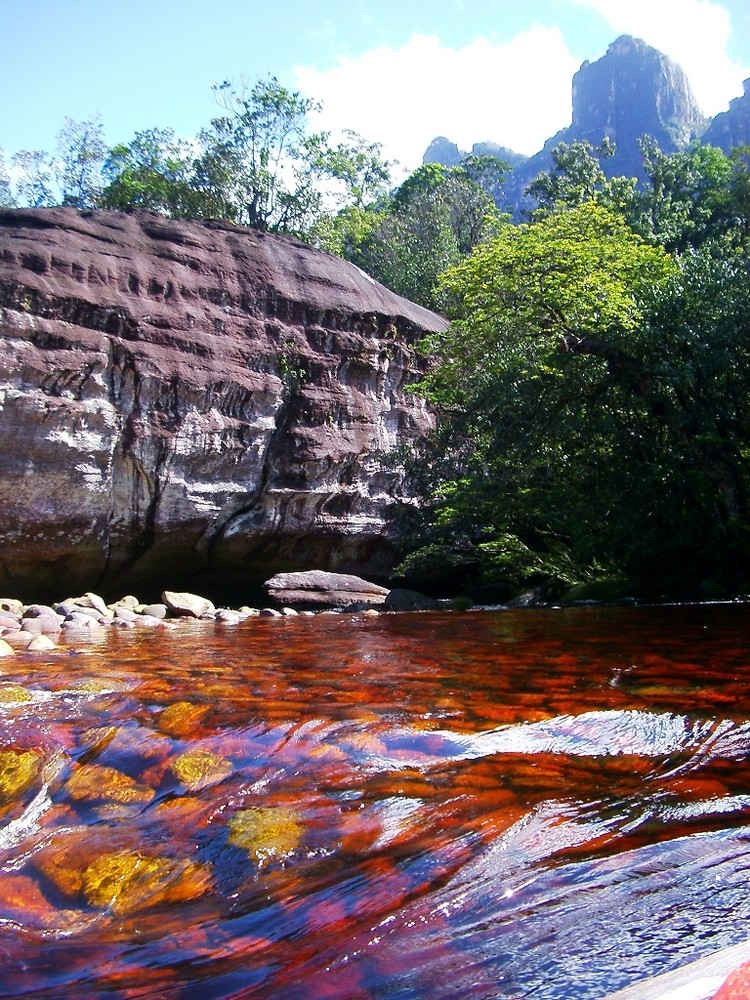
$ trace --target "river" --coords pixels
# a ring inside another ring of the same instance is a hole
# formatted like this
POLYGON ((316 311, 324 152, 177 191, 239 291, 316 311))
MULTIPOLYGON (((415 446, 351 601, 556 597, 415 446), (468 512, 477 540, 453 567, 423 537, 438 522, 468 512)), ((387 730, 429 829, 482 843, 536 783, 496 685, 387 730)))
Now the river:
POLYGON ((194 998, 454 1000, 591 1000, 745 939, 750 901, 750 605, 540 609, 249 620, 237 626, 198 623, 142 633, 103 631, 100 639, 42 655, 23 654, 0 661, 0 948, 3 996, 194 998))

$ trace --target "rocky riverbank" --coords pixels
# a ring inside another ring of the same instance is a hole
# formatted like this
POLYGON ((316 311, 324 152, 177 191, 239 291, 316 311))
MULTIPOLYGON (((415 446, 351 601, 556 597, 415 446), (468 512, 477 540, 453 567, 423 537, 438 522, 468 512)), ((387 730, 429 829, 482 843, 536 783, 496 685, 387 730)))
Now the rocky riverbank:
MULTIPOLYGON (((313 616, 318 613, 337 613, 330 608, 319 612, 284 607, 280 609, 243 606, 237 609, 216 608, 210 600, 191 594, 166 591, 159 603, 145 604, 130 594, 108 605, 99 595, 88 593, 56 603, 25 605, 16 599, 0 599, 0 656, 12 655, 18 652, 47 652, 63 644, 67 646, 105 628, 125 629, 172 628, 183 622, 210 621, 227 624, 237 624, 251 617, 274 617, 313 616)), ((375 608, 362 609, 367 614, 379 614, 375 608)))
POLYGON ((277 606, 257 608, 244 605, 237 608, 217 608, 209 598, 186 592, 164 591, 160 602, 143 603, 136 596, 127 595, 112 603, 92 592, 48 604, 25 604, 16 598, 0 598, 0 656, 12 655, 18 652, 45 652, 93 638, 107 628, 125 629, 172 628, 183 622, 216 622, 233 626, 253 617, 277 618, 334 614, 347 610, 374 616, 382 611, 431 610, 440 606, 436 601, 408 590, 389 590, 354 576, 313 571, 308 573, 280 574, 266 582, 266 590, 277 606))

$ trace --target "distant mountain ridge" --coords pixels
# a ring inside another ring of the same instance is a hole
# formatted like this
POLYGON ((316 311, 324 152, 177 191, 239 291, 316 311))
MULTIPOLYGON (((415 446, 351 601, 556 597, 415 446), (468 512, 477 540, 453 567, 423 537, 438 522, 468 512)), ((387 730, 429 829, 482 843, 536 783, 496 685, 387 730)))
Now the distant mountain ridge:
MULTIPOLYGON (((718 146, 726 152, 739 145, 750 143, 750 80, 745 81, 743 96, 731 101, 728 111, 706 120, 699 108, 688 79, 682 68, 660 51, 629 35, 622 35, 612 43, 604 56, 594 62, 585 61, 572 79, 572 124, 547 140, 539 153, 526 157, 494 142, 475 143, 470 153, 497 156, 510 164, 512 170, 504 186, 504 207, 515 212, 524 207, 524 191, 534 178, 552 165, 551 151, 559 144, 586 140, 596 147, 606 138, 617 147, 614 155, 601 161, 607 176, 642 176, 642 158, 638 140, 645 135, 651 136, 665 153, 687 148, 696 139, 718 146)), ((446 137, 440 136, 433 140, 424 155, 423 162, 455 166, 467 155, 446 137)))

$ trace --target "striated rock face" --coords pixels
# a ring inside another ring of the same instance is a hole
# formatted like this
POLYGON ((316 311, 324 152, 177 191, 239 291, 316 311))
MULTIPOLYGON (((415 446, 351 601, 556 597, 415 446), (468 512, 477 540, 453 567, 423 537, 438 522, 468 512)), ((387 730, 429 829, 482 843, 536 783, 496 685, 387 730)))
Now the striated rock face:
POLYGON ((432 419, 423 401, 405 390, 420 372, 414 344, 427 331, 443 328, 443 319, 387 291, 356 268, 299 242, 226 225, 174 222, 150 213, 124 214, 46 209, 0 211, 0 590, 18 596, 143 586, 216 590, 218 585, 253 585, 277 570, 319 567, 380 576, 388 573, 395 503, 407 493, 394 453, 429 430, 432 419))

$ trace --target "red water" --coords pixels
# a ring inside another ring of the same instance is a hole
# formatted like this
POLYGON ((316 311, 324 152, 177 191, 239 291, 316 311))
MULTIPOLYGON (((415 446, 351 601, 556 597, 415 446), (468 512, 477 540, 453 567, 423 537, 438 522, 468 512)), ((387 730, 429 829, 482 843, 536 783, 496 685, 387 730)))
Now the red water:
POLYGON ((744 939, 750 908, 750 606, 722 606, 478 612, 248 621, 239 626, 188 625, 139 637, 110 631, 98 645, 3 660, 0 684, 0 971, 3 996, 217 998, 430 998, 593 998, 744 939))

